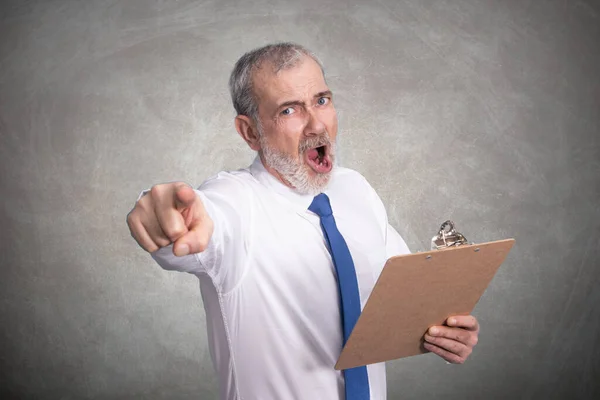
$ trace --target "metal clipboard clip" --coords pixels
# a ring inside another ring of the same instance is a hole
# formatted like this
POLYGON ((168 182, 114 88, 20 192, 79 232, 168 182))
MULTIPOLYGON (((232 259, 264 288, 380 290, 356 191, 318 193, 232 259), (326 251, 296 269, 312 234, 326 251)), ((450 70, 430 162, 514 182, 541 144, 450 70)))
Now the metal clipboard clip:
POLYGON ((451 220, 446 220, 441 226, 437 235, 432 238, 431 245, 431 250, 440 250, 457 246, 469 244, 466 238, 460 233, 456 231, 454 224, 451 220))

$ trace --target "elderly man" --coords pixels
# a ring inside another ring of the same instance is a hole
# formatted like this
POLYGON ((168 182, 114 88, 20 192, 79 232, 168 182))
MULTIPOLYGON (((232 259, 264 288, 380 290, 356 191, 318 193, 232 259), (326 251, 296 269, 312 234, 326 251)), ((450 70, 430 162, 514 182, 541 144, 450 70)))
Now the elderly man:
MULTIPOLYGON (((331 91, 326 83, 321 64, 313 53, 296 44, 278 43, 246 53, 236 64, 230 78, 230 89, 236 113, 235 126, 240 135, 258 155, 250 167, 231 172, 223 172, 204 182, 197 191, 184 183, 159 184, 142 194, 127 219, 133 237, 164 269, 188 272, 198 277, 207 318, 207 326, 211 356, 219 378, 221 399, 265 400, 270 399, 327 399, 378 400, 386 398, 385 363, 339 371, 334 369, 337 358, 388 257, 409 252, 405 242, 389 224, 385 208, 375 191, 358 172, 335 165, 335 147, 338 124, 331 91)), ((447 326, 432 327, 425 336, 425 347, 451 363, 463 363, 477 341, 479 326, 473 316, 456 316, 448 319, 447 326)))

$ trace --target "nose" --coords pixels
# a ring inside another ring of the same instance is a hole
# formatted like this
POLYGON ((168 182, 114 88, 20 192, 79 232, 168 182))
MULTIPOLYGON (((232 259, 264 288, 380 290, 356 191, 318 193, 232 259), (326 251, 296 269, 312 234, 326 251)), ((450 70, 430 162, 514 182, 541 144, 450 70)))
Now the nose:
POLYGON ((313 109, 309 109, 307 115, 308 113, 308 120, 305 129, 305 136, 317 136, 322 135, 326 133, 326 127, 319 117, 318 112, 313 109))

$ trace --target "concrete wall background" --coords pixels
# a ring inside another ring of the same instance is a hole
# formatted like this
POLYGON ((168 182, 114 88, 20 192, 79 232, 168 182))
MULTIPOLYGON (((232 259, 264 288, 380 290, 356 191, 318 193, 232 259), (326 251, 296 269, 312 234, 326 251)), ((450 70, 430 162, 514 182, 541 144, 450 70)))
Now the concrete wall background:
POLYGON ((161 271, 130 237, 124 220, 139 191, 159 182, 183 180, 196 185, 219 170, 245 167, 254 157, 232 127, 234 114, 225 84, 235 60, 249 49, 272 41, 293 40, 309 47, 323 58, 340 115, 342 164, 361 171, 382 196, 392 222, 414 251, 427 249, 432 235, 444 219, 452 218, 470 240, 485 241, 515 236, 517 244, 475 310, 482 325, 480 344, 465 366, 449 366, 430 354, 389 363, 389 399, 423 399, 592 398, 600 395, 600 275, 600 7, 597 1, 341 1, 282 2, 273 0, 233 1, 4 1, 0 4, 0 227, 1 294, 0 391, 4 398, 169 398, 216 399, 216 382, 207 350, 202 306, 195 277, 161 271))

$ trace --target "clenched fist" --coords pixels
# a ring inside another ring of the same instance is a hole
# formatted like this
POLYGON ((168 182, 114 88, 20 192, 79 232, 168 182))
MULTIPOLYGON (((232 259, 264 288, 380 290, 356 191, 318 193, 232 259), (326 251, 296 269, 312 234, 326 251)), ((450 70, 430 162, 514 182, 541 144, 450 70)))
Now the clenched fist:
POLYGON ((181 182, 156 185, 144 196, 137 203, 127 217, 127 222, 132 236, 145 251, 153 252, 174 242, 173 251, 176 256, 183 256, 189 254, 201 252, 205 250, 213 233, 214 225, 201 200, 190 186, 181 182))

